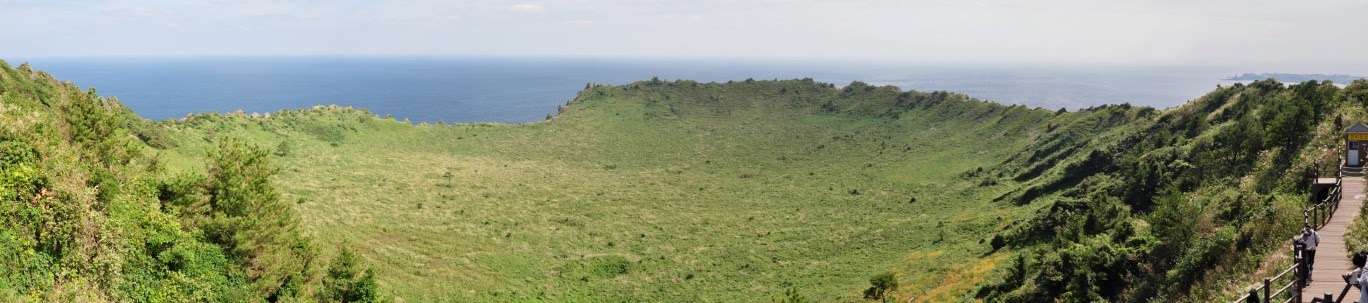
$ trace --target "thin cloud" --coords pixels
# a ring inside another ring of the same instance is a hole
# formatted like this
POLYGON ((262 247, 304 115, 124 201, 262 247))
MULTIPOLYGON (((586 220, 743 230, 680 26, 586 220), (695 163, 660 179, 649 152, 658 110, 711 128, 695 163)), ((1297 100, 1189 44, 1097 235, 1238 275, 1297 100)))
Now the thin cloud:
POLYGON ((759 57, 782 59, 852 59, 943 62, 1082 64, 1190 64, 1219 65, 1259 63, 1294 65, 1311 60, 1368 65, 1360 53, 1368 47, 1368 39, 1352 39, 1357 28, 1368 28, 1367 2, 1328 0, 1318 5, 1289 2, 1270 2, 1251 5, 1242 0, 1182 1, 1124 1, 1042 0, 1026 2, 1001 0, 877 0, 855 1, 783 0, 653 0, 487 0, 325 1, 303 0, 94 0, 86 2, 0 0, 0 41, 26 41, 3 48, 6 56, 63 55, 272 54, 373 55, 403 54, 557 56, 759 57), (1335 48, 1320 47, 1333 40, 1335 48), (69 39, 42 39, 58 35, 69 39))
POLYGON ((541 13, 546 10, 544 6, 537 4, 518 4, 507 7, 508 9, 515 12, 528 13, 541 13))

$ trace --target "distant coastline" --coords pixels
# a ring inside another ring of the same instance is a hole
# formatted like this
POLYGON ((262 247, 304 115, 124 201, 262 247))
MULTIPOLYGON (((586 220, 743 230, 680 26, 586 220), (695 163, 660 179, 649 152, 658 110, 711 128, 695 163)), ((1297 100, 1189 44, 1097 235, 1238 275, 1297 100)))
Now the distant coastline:
POLYGON ((1366 78, 1362 76, 1354 76, 1339 74, 1328 75, 1326 74, 1306 74, 1284 73, 1246 73, 1241 75, 1231 76, 1221 80, 1246 81, 1254 81, 1272 78, 1284 83, 1295 83, 1315 80, 1313 81, 1329 80, 1335 83, 1342 84, 1347 84, 1356 80, 1366 78))
POLYGON ((1232 82, 1217 79, 1249 70, 1224 67, 1143 66, 1073 67, 923 64, 907 63, 794 61, 749 63, 725 60, 613 59, 489 57, 303 57, 205 57, 161 58, 32 58, 9 63, 26 62, 65 81, 69 80, 106 96, 114 96, 145 119, 159 120, 184 117, 190 113, 274 112, 289 108, 307 108, 324 103, 364 108, 380 116, 390 115, 415 122, 479 122, 522 123, 540 121, 582 90, 586 83, 624 84, 653 77, 723 82, 747 79, 809 79, 843 85, 859 80, 875 85, 895 85, 905 90, 958 92, 983 100, 1053 109, 1064 108, 1071 110, 1107 104, 1127 103, 1165 109, 1209 92, 1213 86, 1232 82))

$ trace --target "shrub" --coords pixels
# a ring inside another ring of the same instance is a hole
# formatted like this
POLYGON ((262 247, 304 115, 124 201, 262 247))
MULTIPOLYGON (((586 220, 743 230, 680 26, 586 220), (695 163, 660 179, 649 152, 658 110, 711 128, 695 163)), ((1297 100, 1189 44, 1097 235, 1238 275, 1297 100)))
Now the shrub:
POLYGON ((290 145, 288 141, 281 141, 277 146, 274 152, 276 156, 284 157, 289 155, 291 150, 290 145))
POLYGON ((888 292, 897 288, 898 286, 898 282, 894 274, 890 272, 883 273, 873 276, 870 280, 871 287, 865 290, 864 295, 866 299, 885 300, 888 292))
POLYGON ((377 284, 374 277, 374 270, 363 267, 363 261, 359 258, 349 249, 343 248, 328 268, 327 273, 323 280, 323 288, 318 294, 318 299, 323 302, 382 302, 377 293, 377 284))
POLYGON ((128 119, 126 127, 133 135, 141 141, 150 146, 157 149, 165 149, 177 146, 175 142, 167 132, 165 128, 151 121, 139 119, 128 119))

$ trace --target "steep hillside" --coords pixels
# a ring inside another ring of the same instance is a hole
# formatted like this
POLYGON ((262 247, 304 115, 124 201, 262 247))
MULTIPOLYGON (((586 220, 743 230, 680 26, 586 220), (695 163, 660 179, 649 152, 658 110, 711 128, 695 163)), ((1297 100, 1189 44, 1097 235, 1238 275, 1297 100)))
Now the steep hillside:
POLYGON ((345 297, 373 297, 373 278, 362 273, 357 261, 322 263, 310 240, 299 235, 287 204, 279 202, 268 178, 272 171, 265 153, 227 139, 196 160, 209 175, 170 179, 161 174, 163 167, 143 142, 167 143, 161 128, 137 117, 115 99, 98 97, 93 89, 85 91, 24 65, 15 69, 0 60, 0 227, 0 301, 71 302, 129 301, 144 302, 268 301, 332 301, 345 297))
POLYGON ((1160 112, 1104 106, 1094 118, 1050 126, 1051 130, 990 173, 1022 182, 1021 187, 997 199, 1001 204, 1036 205, 1039 210, 1033 219, 1015 222, 993 244, 1020 250, 995 281, 982 288, 977 295, 990 301, 1031 302, 1054 299, 1069 301, 1166 301, 1223 296, 1232 291, 1218 287, 1259 265, 1267 252, 1281 245, 1300 226, 1302 209, 1307 206, 1309 177, 1314 162, 1335 163, 1344 118, 1363 119, 1360 103, 1347 101, 1353 94, 1363 94, 1366 82, 1359 81, 1343 90, 1327 82, 1309 82, 1288 86, 1269 80, 1221 88, 1178 107, 1160 112))

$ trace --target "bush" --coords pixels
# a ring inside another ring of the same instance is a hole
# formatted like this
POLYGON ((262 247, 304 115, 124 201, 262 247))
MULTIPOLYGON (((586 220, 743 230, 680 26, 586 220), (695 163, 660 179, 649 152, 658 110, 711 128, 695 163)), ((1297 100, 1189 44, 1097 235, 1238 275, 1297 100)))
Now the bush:
POLYGON ((126 127, 133 135, 141 141, 150 146, 157 149, 165 149, 177 146, 171 136, 164 127, 148 120, 134 118, 128 120, 126 127))
POLYGON ((898 286, 898 281, 893 273, 883 273, 878 275, 873 276, 870 280, 871 287, 865 290, 864 295, 866 299, 885 300, 888 292, 897 288, 898 286))
POLYGON ((377 293, 377 284, 374 278, 374 271, 367 268, 363 270, 363 261, 348 249, 343 248, 328 268, 327 273, 323 280, 323 288, 318 294, 318 300, 325 302, 382 302, 377 293))
POLYGON ((287 141, 281 141, 277 146, 274 152, 276 156, 284 157, 289 155, 291 150, 290 145, 287 141))

